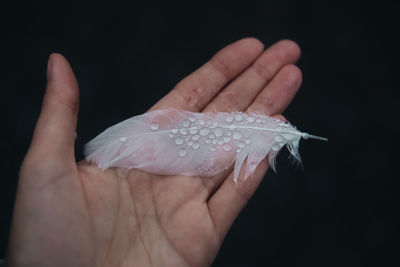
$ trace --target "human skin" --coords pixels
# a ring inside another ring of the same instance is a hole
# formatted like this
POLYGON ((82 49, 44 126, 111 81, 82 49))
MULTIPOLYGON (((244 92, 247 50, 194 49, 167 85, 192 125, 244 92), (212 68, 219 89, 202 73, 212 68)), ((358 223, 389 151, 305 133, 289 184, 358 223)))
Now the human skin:
MULTIPOLYGON (((113 168, 103 171, 86 161, 76 162, 74 155, 74 147, 79 100, 78 84, 71 68, 66 59, 61 54, 52 54, 49 58, 47 74, 48 81, 40 115, 34 131, 32 142, 21 167, 6 262, 7 266, 197 266, 211 265, 232 223, 254 193, 268 168, 267 160, 261 162, 252 178, 234 183, 232 168, 212 177, 160 176, 133 169, 129 171, 113 168)), ((196 71, 185 78, 170 92, 149 110, 172 108, 200 112, 229 111, 255 111, 270 115, 280 114, 288 105, 299 89, 302 79, 301 71, 294 65, 300 55, 300 49, 294 41, 282 40, 265 50, 261 42, 253 38, 246 38, 229 45, 220 51, 196 71)))

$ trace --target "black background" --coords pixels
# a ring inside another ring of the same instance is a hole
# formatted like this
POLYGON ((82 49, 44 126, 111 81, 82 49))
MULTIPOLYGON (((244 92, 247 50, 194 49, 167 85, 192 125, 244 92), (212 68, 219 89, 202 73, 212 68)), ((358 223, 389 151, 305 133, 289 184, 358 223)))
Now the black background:
POLYGON ((90 2, 76 1, 38 1, 24 2, 7 0, 0 3, 0 54, 1 126, 0 147, 2 175, 0 181, 1 228, 0 233, 0 258, 5 255, 19 166, 29 145, 32 131, 38 115, 45 85, 45 73, 47 58, 51 52, 60 52, 68 58, 79 80, 81 100, 78 128, 77 155, 81 160, 83 145, 103 129, 131 116, 143 113, 174 86, 178 81, 196 69, 224 46, 243 37, 257 37, 267 46, 283 38, 294 39, 301 47, 303 53, 298 65, 303 71, 304 82, 296 98, 284 115, 301 130, 329 137, 329 142, 303 141, 301 147, 304 169, 293 168, 287 161, 287 153, 281 153, 278 160, 278 175, 270 172, 229 233, 215 261, 215 266, 400 266, 397 246, 399 239, 399 181, 397 177, 399 120, 396 115, 398 108, 398 31, 395 18, 399 12, 399 5, 382 2, 351 1, 345 2, 275 0, 232 2, 187 2, 182 5, 152 2, 146 4, 103 1, 90 2))

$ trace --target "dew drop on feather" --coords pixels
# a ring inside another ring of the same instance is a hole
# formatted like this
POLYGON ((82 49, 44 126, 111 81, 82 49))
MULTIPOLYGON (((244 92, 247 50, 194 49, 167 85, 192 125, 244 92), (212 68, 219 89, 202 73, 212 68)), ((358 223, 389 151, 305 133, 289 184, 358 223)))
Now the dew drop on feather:
POLYGON ((207 128, 204 128, 200 129, 200 135, 205 136, 207 136, 210 132, 211 131, 207 128))
POLYGON ((178 153, 179 155, 179 156, 183 157, 187 154, 187 150, 185 149, 181 149, 181 151, 180 149, 178 153))
POLYGON ((229 116, 225 118, 225 121, 229 123, 233 122, 233 118, 230 116, 229 116))
POLYGON ((159 129, 159 125, 156 123, 152 123, 154 124, 151 124, 150 128, 154 131, 158 130, 159 129))
POLYGON ((285 139, 288 140, 292 140, 295 136, 293 134, 285 133, 283 134, 282 134, 285 139))
POLYGON ((178 145, 182 145, 184 141, 180 138, 176 138, 178 139, 175 139, 175 143, 178 145))
POLYGON ((243 120, 243 116, 241 114, 237 114, 235 117, 235 120, 239 122, 243 120))
POLYGON ((198 130, 197 129, 196 127, 191 127, 189 130, 190 133, 192 134, 196 134, 198 130))
POLYGON ((234 140, 238 140, 242 138, 242 134, 240 132, 237 132, 233 133, 233 138, 234 140))
POLYGON ((198 143, 193 143, 192 148, 195 149, 199 149, 200 148, 200 144, 198 143))
POLYGON ((249 123, 253 123, 255 120, 255 118, 253 117, 248 117, 247 120, 249 123))
POLYGON ((225 151, 231 151, 232 149, 232 147, 231 146, 227 144, 228 145, 224 145, 223 148, 225 151))
POLYGON ((216 128, 214 132, 215 136, 219 137, 223 135, 224 133, 223 129, 221 128, 216 128))
POLYGON ((187 129, 185 128, 181 128, 179 131, 180 134, 182 135, 186 135, 187 133, 187 129))
POLYGON ((272 150, 276 152, 280 150, 281 148, 282 147, 278 144, 274 144, 272 147, 272 150))

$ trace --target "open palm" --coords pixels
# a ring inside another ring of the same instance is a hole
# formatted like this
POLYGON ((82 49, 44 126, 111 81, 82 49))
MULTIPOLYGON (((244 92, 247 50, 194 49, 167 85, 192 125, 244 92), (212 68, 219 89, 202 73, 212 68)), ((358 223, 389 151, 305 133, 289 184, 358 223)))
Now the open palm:
MULTIPOLYGON (((9 266, 205 266, 212 263, 232 223, 258 186, 268 168, 266 160, 259 165, 254 176, 237 184, 233 182, 231 169, 212 177, 159 176, 136 170, 130 171, 114 168, 103 171, 85 161, 76 163, 74 156, 74 144, 78 105, 78 84, 66 59, 58 54, 51 54, 48 65, 48 83, 42 109, 34 134, 31 146, 21 168, 7 260, 9 266)), ((291 101, 301 84, 301 72, 294 64, 300 55, 300 50, 296 44, 289 40, 280 41, 264 51, 263 45, 257 39, 247 38, 238 41, 222 49, 208 62, 183 80, 151 109, 175 108, 199 112, 216 111, 250 110, 272 115, 281 113, 291 101)))

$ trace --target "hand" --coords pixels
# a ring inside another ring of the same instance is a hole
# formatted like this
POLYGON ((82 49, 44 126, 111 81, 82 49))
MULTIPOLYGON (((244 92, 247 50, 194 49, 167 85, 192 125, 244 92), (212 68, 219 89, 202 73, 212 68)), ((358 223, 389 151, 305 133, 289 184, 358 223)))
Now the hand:
MULTIPOLYGON (((235 184, 230 170, 213 177, 160 176, 136 170, 126 171, 114 168, 103 171, 84 161, 75 163, 74 146, 78 107, 78 84, 66 59, 58 54, 51 54, 48 64, 48 82, 41 113, 34 132, 33 140, 21 168, 7 260, 8 266, 204 266, 211 264, 217 253, 229 228, 258 186, 268 167, 266 159, 259 165, 253 177, 235 184)), ((271 115, 279 114, 286 108, 296 93, 301 83, 301 72, 294 64, 300 56, 300 50, 294 42, 285 40, 277 43, 265 50, 259 40, 248 38, 236 42, 219 51, 212 59, 182 81, 167 95, 150 109, 176 108, 199 112, 222 111, 256 111, 271 115)))

